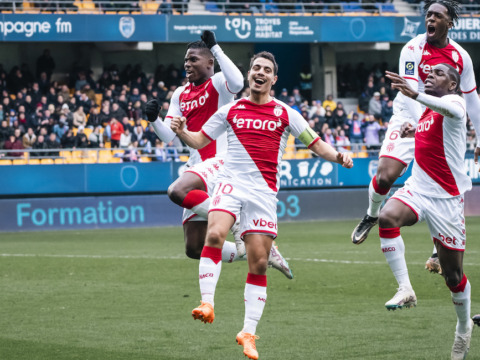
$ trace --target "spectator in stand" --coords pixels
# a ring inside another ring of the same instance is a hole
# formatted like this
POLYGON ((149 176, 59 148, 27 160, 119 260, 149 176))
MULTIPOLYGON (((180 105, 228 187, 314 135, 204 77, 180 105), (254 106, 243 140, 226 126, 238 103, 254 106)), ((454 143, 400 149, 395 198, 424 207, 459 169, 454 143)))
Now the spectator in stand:
POLYGON ((67 132, 69 127, 68 126, 66 123, 66 119, 65 115, 61 114, 57 124, 56 123, 53 127, 53 131, 56 135, 58 140, 59 139, 62 139, 64 134, 67 132))
MULTIPOLYGON (((43 134, 39 134, 36 141, 33 146, 32 148, 36 150, 44 150, 48 149, 47 143, 45 142, 45 138, 43 134)), ((43 151, 39 151, 37 152, 32 152, 31 151, 30 156, 35 157, 43 157, 47 156, 47 152, 43 151)))
POLYGON ((42 93, 40 94, 46 94, 50 86, 50 82, 48 78, 48 76, 46 72, 42 72, 40 75, 38 82, 40 92, 42 93))
POLYGON ((324 101, 322 105, 326 110, 328 105, 329 106, 331 111, 335 110, 335 109, 337 105, 335 101, 333 99, 333 95, 329 94, 324 101))
MULTIPOLYGON (((48 150, 49 149, 56 149, 60 148, 60 144, 55 133, 51 132, 53 133, 50 133, 47 141, 46 141, 48 150)), ((52 151, 48 153, 48 156, 57 157, 59 156, 59 152, 57 151, 52 151)))
POLYGON ((115 118, 118 119, 122 119, 127 116, 126 112, 120 107, 118 103, 113 103, 111 106, 110 116, 115 118))
POLYGON ((122 124, 114 117, 113 116, 110 122, 111 138, 111 144, 112 148, 115 147, 119 147, 120 138, 124 131, 124 128, 122 124))
POLYGON ((99 106, 95 104, 95 105, 90 108, 88 119, 88 127, 94 129, 98 126, 102 126, 103 124, 102 117, 101 119, 99 106))
POLYGON ((73 114, 73 126, 78 128, 81 127, 85 127, 87 123, 87 118, 85 112, 84 114, 84 110, 83 106, 80 105, 73 114))
POLYGON ((368 113, 373 115, 374 114, 381 114, 382 110, 382 107, 381 96, 380 92, 375 92, 369 102, 369 104, 368 113))
POLYGON ((2 120, 0 126, 0 148, 2 148, 3 150, 5 142, 9 139, 10 134, 13 134, 13 130, 9 127, 7 122, 6 120, 2 120))
POLYGON ((363 143, 364 137, 362 129, 362 123, 359 118, 359 116, 356 112, 351 114, 351 119, 347 120, 346 124, 349 132, 349 138, 352 145, 353 143, 353 148, 351 149, 355 152, 358 152, 360 150, 360 146, 354 144, 359 144, 363 143))
POLYGON ((325 121, 328 125, 330 128, 334 127, 333 121, 333 113, 329 105, 328 104, 325 110, 325 121))
MULTIPOLYGON (((324 132, 323 139, 326 143, 332 146, 335 146, 335 138, 334 136, 331 128, 327 127, 324 132)), ((326 123, 325 125, 327 125, 326 123)))
POLYGON ((295 100, 295 104, 300 107, 303 101, 303 98, 298 87, 294 87, 293 89, 292 96, 293 96, 295 100))
POLYGON ((168 101, 164 101, 160 110, 159 115, 161 118, 165 118, 167 114, 169 109, 169 105, 170 105, 168 101))
POLYGON ((382 127, 377 120, 372 114, 366 114, 364 123, 362 125, 363 130, 364 134, 364 141, 368 150, 376 150, 380 149, 381 144, 379 138, 379 133, 382 127))
POLYGON ((350 146, 350 141, 346 135, 344 129, 341 129, 336 137, 337 152, 338 151, 343 151, 341 152, 347 151, 346 147, 349 146, 350 146))
POLYGON ((391 100, 387 100, 389 101, 383 102, 382 107, 381 117, 383 122, 389 122, 393 114, 393 101, 391 100))
POLYGON ((123 132, 120 137, 119 143, 119 147, 122 148, 128 148, 132 143, 132 135, 129 128, 127 127, 125 127, 123 132))
POLYGON ((161 162, 166 162, 167 160, 167 153, 165 148, 164 147, 163 142, 161 142, 161 140, 157 138, 155 142, 155 147, 153 153, 154 156, 153 159, 154 160, 161 162))
POLYGON ((325 115, 325 108, 323 108, 321 100, 315 100, 312 106, 309 111, 309 117, 312 118, 316 116, 320 117, 324 117, 325 115))
POLYGON ((297 111, 297 112, 301 114, 301 112, 300 108, 296 105, 295 100, 296 99, 292 96, 291 95, 288 99, 287 105, 288 105, 293 109, 297 111))
POLYGON ((177 162, 180 161, 177 149, 173 141, 172 141, 168 143, 166 148, 167 156, 167 161, 173 161, 177 162))
POLYGON ((151 126, 148 126, 146 131, 145 133, 145 137, 148 142, 149 143, 151 148, 155 147, 156 145, 156 141, 158 138, 154 130, 153 126, 149 125, 151 126))
POLYGON ((9 113, 8 117, 10 126, 13 126, 13 123, 18 120, 16 113, 17 112, 13 109, 12 108, 9 112, 9 113))
POLYGON ((61 142, 62 148, 68 149, 72 149, 75 148, 75 142, 76 138, 74 134, 73 133, 72 129, 68 129, 61 139, 61 142))
POLYGON ((288 90, 285 88, 284 87, 278 97, 278 101, 279 100, 285 103, 288 103, 289 99, 288 90))
POLYGON ((23 147, 26 149, 31 149, 36 141, 36 137, 37 138, 33 130, 33 128, 29 127, 26 133, 23 135, 22 140, 23 147))
POLYGON ((83 126, 79 126, 77 131, 77 135, 75 137, 75 148, 79 149, 80 148, 87 148, 88 146, 88 139, 85 133, 84 132, 84 128, 83 126))
POLYGON ((338 105, 333 114, 332 128, 337 128, 339 125, 342 129, 343 128, 347 120, 347 116, 343 108, 343 105, 341 108, 340 105, 342 103, 338 103, 338 105))
POLYGON ((137 149, 138 145, 138 143, 139 142, 135 141, 128 146, 128 150, 126 150, 123 157, 123 161, 126 162, 138 162, 140 158, 140 154, 139 154, 137 149))
POLYGON ((90 148, 103 148, 104 146, 102 130, 102 126, 96 126, 93 132, 89 135, 88 139, 90 148))

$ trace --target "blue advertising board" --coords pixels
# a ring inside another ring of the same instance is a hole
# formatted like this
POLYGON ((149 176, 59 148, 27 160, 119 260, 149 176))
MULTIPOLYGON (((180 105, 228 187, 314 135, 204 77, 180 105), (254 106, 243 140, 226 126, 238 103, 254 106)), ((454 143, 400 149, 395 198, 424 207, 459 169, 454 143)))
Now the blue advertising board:
MULTIPOLYGON (((216 32, 217 39, 222 42, 246 42, 250 43, 275 42, 281 43, 292 42, 312 43, 317 42, 391 42, 404 43, 419 34, 425 31, 424 18, 419 16, 284 16, 234 16, 212 15, 133 15, 101 14, 0 14, 0 41, 32 41, 74 42, 78 41, 113 42, 186 42, 197 40, 203 30, 211 30, 216 32)), ((462 42, 480 42, 480 17, 462 17, 450 32, 450 38, 462 42)))
MULTIPOLYGON (((58 194, 101 194, 124 193, 166 192, 169 185, 184 171, 184 163, 153 163, 88 164, 54 165, 10 165, 1 167, 0 186, 0 196, 40 195, 45 194, 53 195, 58 194)), ((354 158, 354 166, 351 170, 318 158, 299 160, 288 160, 282 161, 280 169, 280 190, 327 188, 366 187, 376 172, 378 160, 375 156, 371 158, 354 158)), ((473 155, 469 154, 465 160, 465 167, 474 184, 480 184, 480 175, 474 162, 473 155)), ((405 174, 397 180, 396 185, 402 185, 410 174, 410 167, 405 174)))
POLYGON ((86 15, 80 14, 76 15, 60 14, 0 14, 0 41, 54 41, 66 42, 91 41, 108 42, 112 41, 131 42, 147 41, 160 42, 166 42, 166 15, 86 15))

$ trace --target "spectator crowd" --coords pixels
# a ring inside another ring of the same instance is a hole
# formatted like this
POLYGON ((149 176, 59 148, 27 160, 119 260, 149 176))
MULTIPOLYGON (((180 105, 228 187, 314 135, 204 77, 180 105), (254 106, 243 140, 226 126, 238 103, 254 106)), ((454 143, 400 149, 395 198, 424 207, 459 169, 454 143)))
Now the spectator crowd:
MULTIPOLYGON (((157 97, 163 104, 159 115, 164 118, 168 111, 170 99, 175 89, 186 82, 183 71, 172 65, 168 66, 160 65, 152 76, 147 76, 139 65, 129 65, 120 70, 116 65, 108 66, 96 80, 90 70, 76 67, 72 69, 66 82, 51 81, 55 68, 55 62, 47 48, 36 62, 36 68, 33 72, 26 64, 14 67, 7 72, 0 64, 0 149, 9 150, 1 155, 12 157, 23 156, 24 149, 32 149, 30 156, 58 156, 60 149, 97 149, 107 147, 125 149, 126 161, 136 161, 143 155, 159 161, 178 161, 180 155, 188 152, 177 137, 172 143, 164 144, 158 139, 153 129, 146 120, 144 113, 147 101, 157 97)), ((347 110, 341 101, 334 101, 332 94, 323 99, 308 100, 309 92, 301 91, 302 86, 272 92, 273 96, 286 103, 299 112, 324 141, 340 149, 351 149, 359 152, 364 146, 373 153, 379 149, 393 111, 393 100, 395 93, 381 72, 372 71, 366 73, 366 79, 356 108, 347 110)), ((472 148, 475 141, 475 133, 470 121, 468 127, 468 141, 472 148)), ((247 96, 250 89, 246 88, 239 96, 247 96)), ((296 147, 303 148, 300 142, 296 147)))

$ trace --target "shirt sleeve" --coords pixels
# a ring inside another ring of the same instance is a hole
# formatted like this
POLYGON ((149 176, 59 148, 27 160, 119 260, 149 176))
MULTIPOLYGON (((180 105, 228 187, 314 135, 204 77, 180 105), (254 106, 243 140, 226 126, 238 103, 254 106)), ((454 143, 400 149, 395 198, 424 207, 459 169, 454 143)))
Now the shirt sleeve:
POLYGON ((217 44, 218 45, 213 46, 211 50, 213 54, 218 62, 221 70, 225 79, 223 85, 230 94, 235 94, 241 91, 243 87, 244 83, 243 75, 238 68, 228 56, 222 51, 221 47, 217 44))
POLYGON ((309 148, 316 142, 321 138, 318 135, 310 126, 304 118, 296 111, 288 106, 287 110, 289 118, 289 124, 290 130, 293 136, 299 139, 303 144, 309 148))
POLYGON ((444 116, 457 119, 462 120, 466 114, 465 106, 465 102, 462 98, 457 95, 446 95, 441 98, 421 93, 420 93, 416 100, 436 112, 444 116))
MULTIPOLYGON (((418 70, 421 57, 418 56, 418 46, 413 39, 404 46, 401 52, 399 60, 399 75, 403 77, 414 91, 418 91, 420 78, 418 70)), ((413 120, 417 123, 422 114, 422 109, 419 103, 401 94, 398 96, 403 96, 404 101, 413 120)))
POLYGON ((227 120, 227 115, 232 105, 229 104, 222 107, 209 118, 200 131, 208 138, 212 141, 216 139, 227 130, 228 125, 227 120))
POLYGON ((180 94, 183 90, 183 87, 176 89, 173 95, 171 100, 169 110, 163 122, 159 117, 155 122, 150 123, 153 127, 156 134, 163 142, 168 143, 174 139, 176 135, 170 128, 171 123, 171 119, 175 116, 182 116, 179 105, 179 98, 180 94))
POLYGON ((463 56, 463 70, 461 75, 460 88, 463 93, 470 93, 476 90, 477 86, 476 87, 475 77, 472 60, 468 53, 465 52, 462 56, 463 56))

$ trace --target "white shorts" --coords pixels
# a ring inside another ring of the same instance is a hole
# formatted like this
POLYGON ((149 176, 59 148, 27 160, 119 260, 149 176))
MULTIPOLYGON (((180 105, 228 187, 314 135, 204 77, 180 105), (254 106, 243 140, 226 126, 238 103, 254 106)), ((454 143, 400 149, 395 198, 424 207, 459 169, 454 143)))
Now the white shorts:
POLYGON ((407 167, 414 158, 415 140, 414 138, 400 138, 400 129, 402 125, 406 120, 395 115, 393 115, 389 124, 380 152, 379 157, 385 157, 392 158, 401 162, 407 167))
POLYGON ((220 178, 213 193, 209 211, 223 211, 229 213, 236 219, 240 216, 240 230, 242 239, 245 235, 254 233, 267 235, 277 238, 277 215, 276 210, 278 201, 276 195, 272 194, 265 194, 231 181, 226 181, 220 178))
POLYGON ((463 195, 446 198, 436 198, 417 193, 408 186, 404 187, 396 191, 391 198, 400 201, 409 207, 416 215, 418 221, 426 221, 433 240, 441 243, 446 249, 461 251, 465 251, 466 238, 464 212, 464 199, 463 195))
MULTIPOLYGON (((190 172, 195 174, 199 176, 203 182, 207 193, 211 195, 215 187, 219 173, 223 170, 224 162, 224 157, 215 157, 206 160, 200 163, 194 165, 186 169, 185 172, 190 172)), ((191 209, 184 209, 183 213, 182 222, 184 224, 188 221, 207 221, 207 219, 194 213, 191 209)))

